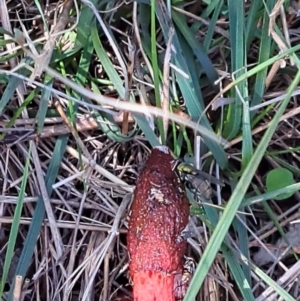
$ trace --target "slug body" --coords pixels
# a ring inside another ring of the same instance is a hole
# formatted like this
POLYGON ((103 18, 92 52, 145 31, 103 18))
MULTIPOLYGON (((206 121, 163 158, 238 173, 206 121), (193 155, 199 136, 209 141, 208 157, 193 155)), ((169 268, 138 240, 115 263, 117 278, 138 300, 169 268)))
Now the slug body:
POLYGON ((186 288, 181 285, 181 280, 183 272, 184 256, 186 250, 187 244, 186 240, 182 239, 181 233, 188 224, 189 214, 189 204, 180 180, 176 174, 172 169, 172 163, 174 158, 168 148, 164 147, 158 147, 153 149, 141 173, 135 190, 131 209, 129 227, 127 237, 127 245, 130 259, 129 270, 130 276, 133 282, 133 289, 134 301, 172 301, 182 299, 186 288))

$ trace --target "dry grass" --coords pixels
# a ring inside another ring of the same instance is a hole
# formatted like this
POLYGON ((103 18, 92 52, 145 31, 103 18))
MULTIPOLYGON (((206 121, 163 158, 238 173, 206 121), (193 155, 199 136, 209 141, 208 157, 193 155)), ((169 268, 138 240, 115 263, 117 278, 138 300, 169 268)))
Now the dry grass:
MULTIPOLYGON (((53 96, 49 98, 48 108, 54 108, 57 114, 45 118, 38 134, 36 129, 37 113, 41 103, 41 96, 37 93, 31 103, 25 106, 11 126, 10 121, 36 84, 43 82, 38 73, 51 72, 48 66, 53 50, 58 48, 63 53, 74 47, 74 27, 76 14, 67 13, 73 5, 73 1, 50 1, 50 7, 42 6, 48 25, 55 25, 51 34, 58 33, 54 39, 47 39, 42 20, 34 1, 2 1, 0 8, 2 27, 11 32, 17 27, 33 41, 40 40, 39 47, 45 50, 34 70, 35 74, 30 81, 23 81, 2 111, 0 124, 2 130, 8 132, 0 146, 0 189, 0 272, 5 258, 10 230, 19 196, 27 157, 31 156, 28 177, 14 256, 7 279, 7 285, 12 283, 38 202, 46 214, 34 250, 34 255, 28 266, 19 300, 112 300, 123 294, 130 296, 131 292, 127 271, 128 257, 126 247, 127 218, 132 192, 139 173, 151 149, 151 145, 141 130, 135 131, 136 124, 130 110, 115 110, 107 101, 118 102, 118 94, 97 56, 94 52, 82 86, 94 90, 92 83, 98 86, 103 98, 104 108, 111 113, 115 124, 119 125, 122 133, 134 132, 134 138, 116 141, 111 129, 104 133, 83 101, 71 113, 69 99, 79 96, 54 75, 53 96), (59 170, 53 185, 49 186, 53 157, 58 158, 59 170), (60 162, 57 140, 67 144, 60 162), (60 97, 55 91, 59 91, 65 95, 60 97), (27 30, 22 28, 20 19, 27 30), (55 10, 59 12, 55 20, 55 10), (66 27, 67 33, 61 33, 66 27)), ((141 48, 134 77, 130 57, 130 49, 126 45, 128 37, 139 46, 139 37, 136 33, 134 16, 129 18, 133 6, 121 1, 111 8, 114 12, 113 20, 105 20, 117 38, 115 42, 122 51, 121 55, 127 63, 125 71, 109 41, 105 39, 102 43, 117 72, 124 81, 127 91, 134 90, 140 102, 150 99, 148 106, 154 105, 154 88, 152 80, 148 80, 151 69, 146 55, 141 48), (149 69, 145 73, 145 64, 149 69)), ((295 94, 282 118, 249 192, 248 197, 265 192, 265 176, 270 169, 287 165, 293 169, 295 177, 299 177, 300 158, 298 152, 299 126, 299 100, 295 94), (287 151, 280 155, 276 151, 287 151)), ((218 255, 197 300, 241 300, 241 296, 236 287, 223 256, 218 255)), ((228 22, 220 18, 215 29, 215 39, 222 37, 222 47, 217 44, 210 49, 208 54, 222 79, 220 83, 222 97, 218 101, 230 99, 225 93, 234 79, 230 73, 228 22)), ((254 211, 245 226, 249 233, 249 248, 267 244, 270 248, 278 248, 272 235, 279 230, 266 214, 266 207, 260 205, 251 207, 254 211)), ((285 95, 297 68, 290 65, 282 70, 277 62, 269 69, 264 97, 265 102, 285 95)), ((229 183, 233 184, 235 180, 230 172, 241 168, 242 135, 231 140, 225 147, 230 158, 228 170, 223 173, 228 183, 224 191, 218 193, 218 205, 225 204, 232 192, 229 183)), ((297 191, 288 202, 270 202, 277 220, 283 227, 299 218, 300 195, 297 191)), ((197 229, 196 235, 189 239, 189 249, 187 254, 199 261, 211 233, 205 225, 195 215, 191 220, 191 225, 197 229)), ((25 50, 20 35, 14 43, 8 44, 0 50, 11 54, 20 48, 20 54, 0 64, 1 70, 15 70, 25 50)), ((276 102, 252 128, 253 144, 258 144, 278 106, 276 102)), ((270 277, 276 280, 292 271, 296 262, 294 258, 264 269, 270 277)), ((290 6, 291 13, 286 15, 286 33, 293 46, 299 41, 298 18, 290 6)), ((65 77, 80 82, 77 65, 62 59, 52 64, 66 72, 65 77)), ((190 24, 198 20, 199 6, 195 3, 187 7, 186 13, 177 7, 176 12, 187 14, 190 24)), ((260 40, 254 40, 247 58, 249 64, 258 62, 260 40)), ((294 287, 293 296, 300 296, 299 285, 295 272, 284 281, 294 287)), ((217 94, 204 82, 201 86, 204 100, 213 100, 217 94)), ((212 123, 222 120, 223 113, 213 111, 207 101, 207 112, 212 123)), ((258 285, 259 279, 252 273, 254 295, 258 296, 267 288, 264 284, 258 285)), ((209 22, 200 18, 204 25, 195 34, 202 42, 209 22)), ((169 48, 163 42, 161 31, 158 29, 158 48, 161 53, 169 48)), ((190 125, 189 116, 180 111, 178 118, 190 125)), ((169 70, 165 70, 164 82, 167 87, 169 70)), ((184 103, 180 98, 180 110, 185 111, 184 103)), ((142 106, 137 106, 135 112, 144 112, 142 106)), ((90 101, 99 110, 99 105, 94 99, 90 101)), ((238 238, 232 234, 233 243, 238 243, 238 238)), ((78 53, 70 56, 72 60, 78 59, 78 53)), ((0 85, 2 95, 7 84, 0 85)), ((149 124, 153 123, 153 116, 149 113, 149 124)), ((207 152, 201 159, 209 158, 211 154, 207 152)), ((165 129, 168 120, 163 113, 165 129)), ((192 144, 194 138, 192 133, 188 132, 192 144)), ((101 11, 101 16, 112 16, 101 11)), ((253 85, 250 78, 249 85, 252 91, 253 85)), ((186 152, 183 146, 181 156, 186 152)), ((252 256, 257 249, 251 249, 252 256)))

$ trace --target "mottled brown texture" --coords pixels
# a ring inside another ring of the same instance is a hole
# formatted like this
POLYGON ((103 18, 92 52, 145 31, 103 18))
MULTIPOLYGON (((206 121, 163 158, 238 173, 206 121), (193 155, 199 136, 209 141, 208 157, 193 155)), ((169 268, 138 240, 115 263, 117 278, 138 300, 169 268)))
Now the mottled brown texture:
MULTIPOLYGON (((155 147, 152 151, 140 175, 135 191, 131 210, 129 226, 127 238, 127 244, 130 257, 130 262, 129 271, 134 284, 134 290, 137 289, 135 282, 138 281, 135 276, 140 272, 153 272, 170 277, 177 275, 181 275, 183 267, 183 259, 186 249, 186 241, 179 238, 181 233, 188 223, 189 211, 189 204, 181 184, 176 174, 172 169, 171 163, 174 159, 170 153, 165 153, 155 147)), ((176 292, 175 282, 173 278, 172 280, 165 281, 173 285, 172 290, 176 292)), ((144 288, 147 292, 156 288, 153 283, 150 287, 144 288)))

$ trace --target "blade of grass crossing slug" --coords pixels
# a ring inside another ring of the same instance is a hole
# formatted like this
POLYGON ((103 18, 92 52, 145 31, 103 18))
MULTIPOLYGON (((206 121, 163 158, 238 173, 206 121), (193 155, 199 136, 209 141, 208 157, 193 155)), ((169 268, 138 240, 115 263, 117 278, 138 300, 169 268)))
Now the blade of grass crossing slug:
MULTIPOLYGON (((198 64, 194 61, 192 52, 189 46, 182 37, 182 34, 178 33, 178 39, 182 48, 182 52, 186 54, 185 62, 189 71, 192 85, 188 86, 186 84, 186 80, 179 76, 178 75, 177 80, 183 92, 182 95, 188 95, 193 88, 194 99, 187 96, 185 101, 187 108, 188 112, 192 119, 197 121, 206 128, 212 131, 213 130, 204 112, 204 107, 205 107, 200 86, 199 85, 199 75, 197 70, 198 64)), ((224 159, 224 153, 219 152, 218 144, 215 142, 216 147, 214 151, 214 157, 218 158, 218 160, 226 165, 226 156, 224 159)), ((186 129, 183 133, 188 149, 188 153, 192 153, 191 141, 187 136, 186 129)), ((205 144, 211 149, 215 148, 212 142, 209 138, 204 137, 205 144)))
POLYGON ((189 136, 188 135, 185 127, 181 125, 180 127, 181 131, 180 129, 180 134, 181 134, 183 138, 186 143, 187 147, 187 152, 188 154, 192 154, 193 153, 193 149, 191 141, 189 136))
MULTIPOLYGON (((156 17, 155 13, 156 7, 156 0, 151 0, 151 53, 151 57, 153 72, 154 84, 154 88, 156 104, 157 107, 162 107, 162 105, 160 99, 159 78, 159 73, 158 60, 156 46, 156 17)), ((161 139, 163 146, 165 143, 165 138, 166 138, 164 133, 163 122, 161 118, 157 118, 157 123, 158 129, 160 133, 161 139)))
POLYGON ((138 23, 140 24, 141 28, 141 38, 144 50, 148 56, 149 57, 151 57, 151 37, 149 34, 149 30, 151 19, 151 14, 149 14, 149 5, 141 4, 138 7, 138 23))
MULTIPOLYGON (((232 68, 231 72, 234 73, 234 78, 238 77, 245 72, 244 66, 246 66, 245 52, 244 29, 244 1, 228 0, 229 21, 230 35, 230 40, 231 60, 232 68)), ((235 137, 240 131, 241 122, 242 114, 242 101, 239 97, 245 98, 244 92, 247 88, 245 87, 246 83, 245 81, 236 85, 236 88, 231 89, 231 96, 235 99, 234 103, 228 106, 228 110, 223 134, 226 139, 231 139, 235 137), (240 90, 240 95, 237 93, 236 89, 240 90)))
MULTIPOLYGON (((27 234, 19 261, 16 269, 15 276, 18 275, 25 277, 32 259, 34 249, 36 245, 37 239, 40 234, 42 224, 44 219, 45 213, 45 209, 43 200, 40 196, 37 201, 35 209, 29 229, 27 234)), ((65 150, 67 144, 68 138, 65 136, 57 138, 56 142, 52 157, 45 178, 47 190, 48 195, 50 196, 52 192, 52 186, 55 182, 65 150)), ((9 301, 12 300, 13 295, 14 283, 12 283, 7 300, 9 301)))
POLYGON ((178 135, 176 139, 174 139, 174 143, 173 147, 174 153, 176 157, 180 157, 180 155, 182 152, 183 143, 184 139, 184 136, 182 131, 180 131, 177 133, 177 131, 175 123, 173 123, 173 128, 172 126, 173 132, 174 137, 176 137, 176 135, 178 135))
MULTIPOLYGON (((173 150, 176 157, 180 157, 183 145, 183 143, 185 140, 187 145, 188 151, 191 146, 191 141, 186 132, 186 127, 180 125, 180 128, 178 132, 177 128, 177 124, 176 123, 172 121, 173 141, 173 150)), ((170 108, 173 114, 174 112, 173 108, 180 109, 180 102, 178 92, 179 92, 176 84, 176 80, 174 72, 172 74, 172 82, 171 91, 173 95, 173 103, 171 107, 170 108)))
MULTIPOLYGON (((287 95, 278 109, 264 135, 259 143, 255 152, 251 160, 247 166, 241 178, 232 194, 226 207, 207 245, 195 272, 194 276, 191 282, 190 286, 184 299, 184 301, 192 301, 196 296, 211 266, 233 220, 235 215, 243 200, 247 190, 258 167, 263 157, 271 139, 276 129, 281 117, 285 110, 290 100, 291 95, 297 86, 300 80, 300 71, 298 71, 293 81, 287 91, 287 95)), ((279 291, 280 295, 281 291, 279 291)))
POLYGON ((16 207, 14 213, 13 221, 11 227, 9 237, 4 264, 3 269, 3 273, 1 278, 0 287, 0 301, 2 296, 7 277, 10 267, 14 252, 15 245, 18 233, 20 220, 22 211, 24 195, 25 195, 25 191, 27 184, 31 152, 31 146, 28 152, 28 156, 26 160, 23 176, 21 185, 19 193, 16 207))
MULTIPOLYGON (((269 30, 269 24, 270 20, 268 11, 271 11, 275 4, 276 0, 269 0, 266 4, 269 9, 264 11, 262 28, 261 31, 260 42, 259 57, 258 64, 262 63, 266 61, 270 58, 270 54, 272 39, 270 35, 268 34, 269 30)), ((268 70, 269 69, 265 68, 256 75, 256 77, 254 89, 253 98, 251 102, 251 106, 254 106, 260 103, 263 97, 265 90, 265 81, 267 74, 268 70)), ((253 111, 252 110, 251 115, 252 119, 257 112, 253 111)))

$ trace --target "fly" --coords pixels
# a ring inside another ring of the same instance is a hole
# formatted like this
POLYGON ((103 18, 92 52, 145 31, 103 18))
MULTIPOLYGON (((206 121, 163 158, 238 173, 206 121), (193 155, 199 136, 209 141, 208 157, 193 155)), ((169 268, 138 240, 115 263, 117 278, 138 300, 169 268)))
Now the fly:
POLYGON ((223 182, 212 176, 202 171, 198 170, 191 164, 185 163, 179 160, 175 160, 171 163, 175 163, 172 168, 177 174, 182 183, 184 183, 187 188, 195 194, 195 198, 198 202, 201 196, 206 199, 210 199, 212 197, 213 191, 210 183, 217 185, 224 186, 223 182))
POLYGON ((195 195, 196 197, 201 196, 202 196, 206 199, 210 199, 212 196, 213 192, 210 184, 209 181, 191 174, 186 174, 185 177, 185 181, 187 188, 191 190, 195 195))

